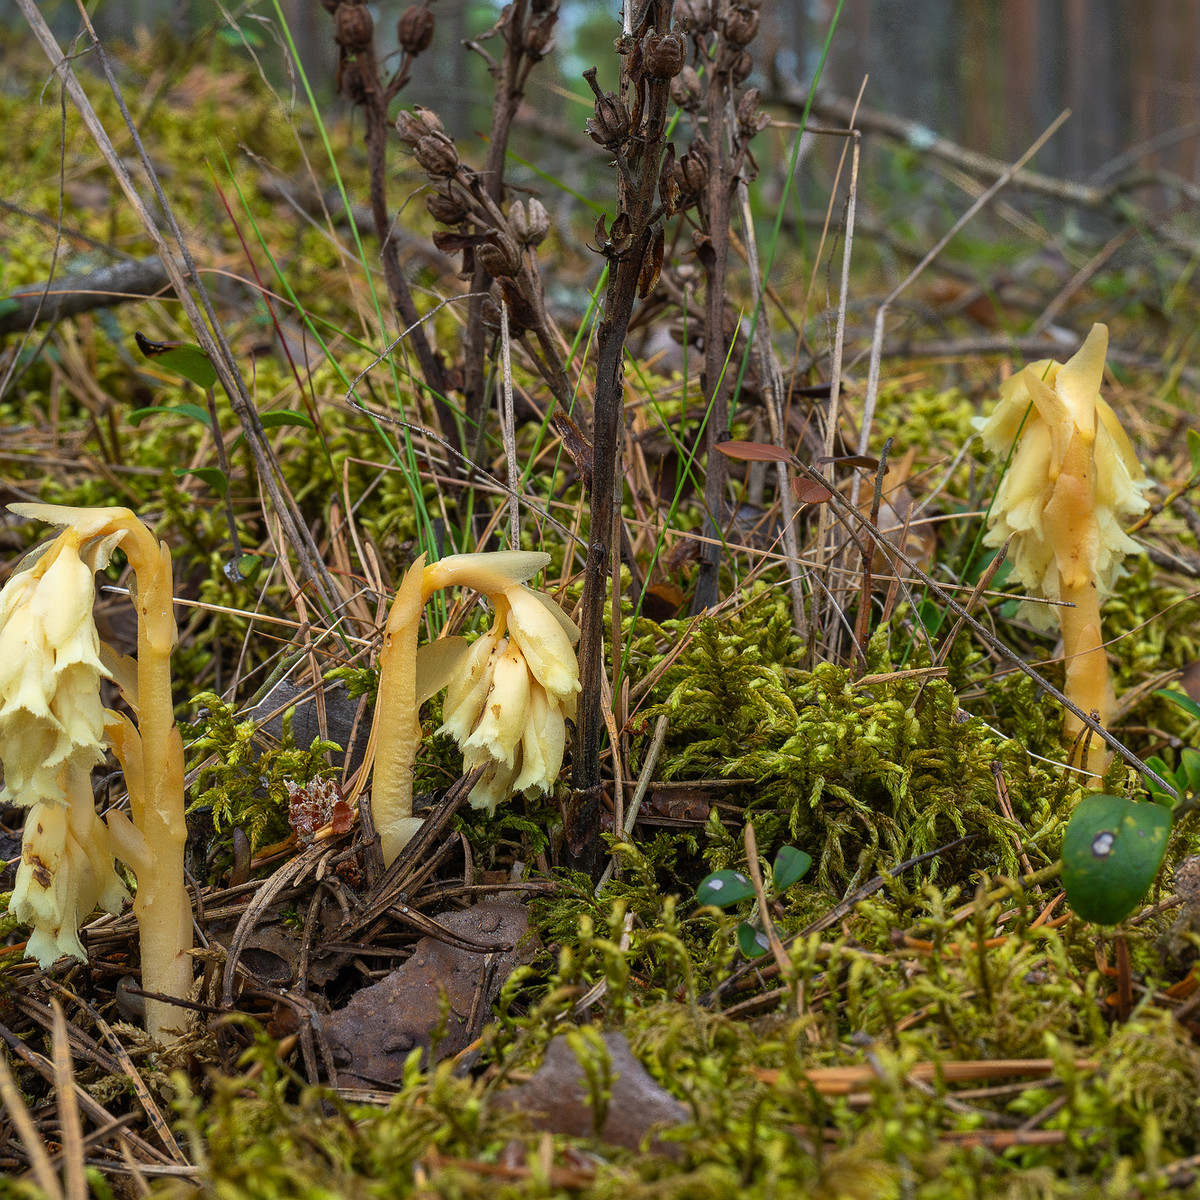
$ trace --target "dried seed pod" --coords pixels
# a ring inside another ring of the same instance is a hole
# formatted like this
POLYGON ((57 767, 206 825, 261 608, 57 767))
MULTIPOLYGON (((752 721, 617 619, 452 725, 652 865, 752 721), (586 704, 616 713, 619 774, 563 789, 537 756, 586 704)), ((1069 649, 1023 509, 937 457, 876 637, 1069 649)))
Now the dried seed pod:
POLYGON ((418 163, 431 178, 447 178, 455 173, 459 164, 459 157, 454 143, 442 133, 430 133, 418 141, 414 151, 418 163))
POLYGON ((343 2, 334 13, 334 37, 338 45, 351 50, 363 50, 370 46, 373 36, 373 18, 365 4, 343 2))
POLYGON ((590 138, 598 144, 609 149, 615 149, 621 146, 629 137, 631 125, 630 114, 623 100, 615 92, 610 92, 597 99, 594 109, 594 115, 585 122, 585 130, 590 138))
POLYGON ((695 110, 701 103, 704 93, 703 86, 698 72, 691 65, 685 65, 671 84, 671 98, 677 106, 689 111, 695 110))
POLYGON ((524 205, 521 201, 516 201, 511 205, 507 217, 507 229, 514 241, 521 245, 527 244, 529 228, 528 219, 524 205))
POLYGON ((415 149, 420 140, 433 132, 421 117, 405 110, 401 110, 396 117, 395 126, 400 139, 411 149, 415 149))
POLYGON ((758 31, 760 15, 758 11, 743 4, 732 7, 724 19, 724 33, 726 41, 733 46, 743 47, 752 42, 758 31))
POLYGON ((522 264, 521 252, 516 242, 506 233, 494 233, 492 241, 483 243, 477 247, 475 252, 477 261, 494 278, 519 275, 522 264))
POLYGON ((661 163, 658 182, 658 190, 660 201, 663 205, 667 216, 672 216, 679 210, 680 194, 680 187, 674 178, 675 156, 674 143, 668 142, 661 163))
POLYGON ((639 298, 644 299, 650 295, 658 281, 660 275, 664 257, 665 242, 663 225, 656 224, 652 242, 643 261, 639 274, 637 289, 639 298))
POLYGON ((708 162, 707 147, 701 142, 694 142, 675 165, 672 175, 680 190, 684 207, 688 207, 698 197, 706 193, 708 184, 708 162))
POLYGON ((741 51, 734 60, 730 71, 732 79, 735 85, 740 84, 748 78, 753 69, 753 59, 749 52, 741 51))
POLYGON ((660 80, 672 79, 679 74, 683 67, 686 57, 686 43, 683 34, 676 32, 660 35, 653 33, 647 34, 642 45, 643 60, 646 72, 652 78, 660 80))
POLYGON ((528 241, 530 245, 540 245, 548 235, 550 227, 549 215, 543 204, 537 198, 531 198, 528 202, 528 241))
POLYGON ((676 0, 674 12, 677 27, 685 31, 706 32, 711 29, 713 17, 711 0, 676 0))
POLYGON ((444 134, 445 132, 443 123, 439 115, 434 110, 422 105, 414 104, 413 109, 414 114, 420 118, 431 133, 444 134))
POLYGON ((620 212, 614 221, 608 236, 608 247, 612 253, 621 254, 627 252, 632 243, 632 222, 627 212, 620 212))
POLYGON ((537 61, 549 54, 555 45, 554 29, 557 19, 557 13, 547 12, 532 20, 524 37, 524 47, 527 54, 533 61, 537 61))
POLYGON ((441 192, 432 192, 425 197, 425 206, 435 220, 448 225, 456 225, 466 220, 469 214, 467 209, 462 205, 451 195, 441 192))
POLYGON ((531 198, 526 205, 518 201, 511 206, 507 219, 508 233, 518 245, 538 245, 545 239, 549 230, 549 219, 546 209, 536 198, 531 198))
POLYGON ((758 88, 750 88, 744 94, 739 101, 737 109, 737 121, 739 129, 744 136, 752 137, 770 123, 770 117, 758 108, 761 95, 758 88))
POLYGON ((412 5, 406 9, 399 19, 397 26, 397 35, 400 48, 410 55, 415 56, 428 49, 432 41, 435 28, 435 19, 431 9, 422 5, 412 5))

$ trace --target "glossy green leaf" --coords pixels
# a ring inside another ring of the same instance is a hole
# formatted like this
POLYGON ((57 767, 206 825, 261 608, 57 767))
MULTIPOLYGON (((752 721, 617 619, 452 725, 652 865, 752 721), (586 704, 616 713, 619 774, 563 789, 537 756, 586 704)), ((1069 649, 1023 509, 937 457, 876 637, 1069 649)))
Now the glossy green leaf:
POLYGON ((749 959, 759 958, 768 953, 769 949, 769 941, 764 932, 757 930, 748 923, 743 922, 738 926, 737 937, 739 948, 744 956, 749 959))
POLYGON ((778 852, 774 861, 772 873, 774 890, 779 895, 802 877, 810 868, 812 864, 811 855, 790 845, 784 845, 778 852))
POLYGON ((1177 705, 1195 719, 1200 720, 1200 704, 1183 694, 1172 690, 1161 689, 1154 692, 1154 695, 1177 705))
POLYGON ((1180 770, 1175 773, 1180 783, 1191 792, 1200 791, 1200 750, 1192 747, 1185 747, 1180 754, 1180 770))
MULTIPOLYGON (((1145 759, 1145 765, 1165 780, 1181 783, 1163 760, 1156 756, 1150 756, 1145 759)), ((1170 802, 1174 799, 1169 793, 1147 778, 1144 784, 1153 797, 1162 797, 1170 802)))
POLYGON ((1200 432, 1193 429, 1187 429, 1186 434, 1187 444, 1192 466, 1193 474, 1200 474, 1200 432))
POLYGON ((169 406, 156 405, 135 409, 129 413, 128 420, 133 424, 138 424, 147 416, 155 414, 163 414, 173 416, 185 416, 198 421, 207 427, 211 428, 210 416, 207 410, 195 405, 184 403, 179 405, 169 406))
POLYGON ((181 342, 152 342, 140 333, 135 333, 135 339, 141 352, 160 366, 190 381, 207 390, 214 387, 218 377, 209 357, 199 346, 181 342))
POLYGON ((1158 804, 1135 802, 1123 797, 1100 795, 1082 799, 1071 816, 1064 837, 1062 852, 1062 879, 1070 905, 1082 919, 1108 925, 1121 921, 1139 905, 1154 880, 1165 854, 1172 818, 1172 811, 1158 804))
POLYGON ((192 475, 204 481, 215 492, 222 497, 227 493, 228 481, 225 475, 219 468, 202 467, 193 469, 181 468, 173 468, 173 473, 178 477, 192 475))
POLYGON ((709 875, 702 880, 697 889, 697 900, 704 905, 711 905, 721 908, 727 908, 748 899, 753 898, 755 894, 753 885, 747 875, 741 872, 727 869, 709 875))
POLYGON ((297 426, 309 429, 314 429, 314 423, 307 413, 276 410, 260 414, 260 421, 263 427, 267 429, 280 426, 297 426))

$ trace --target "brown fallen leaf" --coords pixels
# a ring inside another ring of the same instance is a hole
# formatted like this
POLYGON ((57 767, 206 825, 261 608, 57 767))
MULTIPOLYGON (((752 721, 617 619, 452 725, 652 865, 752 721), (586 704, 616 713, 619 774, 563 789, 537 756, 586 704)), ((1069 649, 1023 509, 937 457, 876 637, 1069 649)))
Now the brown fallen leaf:
POLYGON ((531 960, 536 944, 529 934, 528 915, 523 906, 510 902, 484 901, 464 911, 439 914, 438 922, 455 934, 496 947, 492 953, 451 946, 428 936, 418 942, 410 959, 378 983, 357 993, 347 1005, 323 1019, 338 1071, 339 1087, 376 1088, 400 1082, 408 1052, 420 1045, 428 1053, 434 1032, 443 1022, 443 996, 448 1004, 448 1018, 436 1051, 438 1061, 458 1053, 478 1034, 478 1026, 487 1017, 505 979, 517 965, 531 960))

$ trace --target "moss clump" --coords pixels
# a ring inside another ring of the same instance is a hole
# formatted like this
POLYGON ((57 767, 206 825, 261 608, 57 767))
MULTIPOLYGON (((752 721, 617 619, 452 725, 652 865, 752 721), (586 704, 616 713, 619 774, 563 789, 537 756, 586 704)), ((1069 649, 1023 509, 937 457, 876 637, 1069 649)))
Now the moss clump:
POLYGON ((724 776, 746 780, 747 811, 762 814, 755 822, 764 851, 787 839, 809 851, 819 863, 819 884, 839 892, 903 861, 970 835, 972 842, 936 859, 929 867, 930 878, 961 880, 980 868, 1018 874, 1017 840, 1043 863, 1053 860, 1059 826, 1075 798, 1076 789, 1034 763, 1021 745, 1007 739, 961 708, 949 683, 916 670, 886 679, 888 630, 876 634, 868 660, 875 677, 858 683, 848 669, 825 663, 808 672, 789 665, 795 648, 779 644, 788 618, 782 602, 765 597, 734 619, 703 621, 659 687, 660 707, 671 719, 669 749, 664 758, 664 778, 724 776), (994 763, 1005 780, 1021 830, 1015 828, 1000 814, 994 763))
POLYGON ((240 826, 249 838, 252 850, 288 836, 289 782, 300 787, 317 778, 333 778, 338 771, 327 762, 327 754, 341 750, 335 743, 316 739, 308 748, 297 747, 291 734, 290 712, 284 716, 281 744, 263 748, 256 738, 258 725, 254 720, 238 720, 235 708, 212 693, 202 693, 194 699, 204 713, 185 740, 188 769, 196 772, 195 798, 189 811, 210 805, 216 830, 240 826))

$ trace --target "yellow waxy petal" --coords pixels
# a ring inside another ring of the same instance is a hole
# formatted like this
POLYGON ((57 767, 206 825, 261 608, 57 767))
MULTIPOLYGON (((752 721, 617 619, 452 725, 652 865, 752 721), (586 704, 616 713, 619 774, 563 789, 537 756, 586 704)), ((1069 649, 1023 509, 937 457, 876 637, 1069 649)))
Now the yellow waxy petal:
POLYGON ((580 690, 577 660, 569 638, 560 621, 550 614, 536 594, 524 587, 516 587, 505 594, 510 607, 508 622, 511 635, 520 647, 535 678, 553 696, 565 698, 580 690))
POLYGON ((522 771, 513 784, 513 790, 523 792, 528 795, 549 792, 560 771, 565 750, 566 734, 564 716, 541 686, 535 683, 531 687, 529 707, 522 739, 522 771))
POLYGON ((530 686, 530 675, 525 661, 518 648, 510 644, 509 648, 495 659, 491 691, 484 702, 483 709, 474 731, 462 744, 464 749, 486 749, 490 756, 508 766, 513 766, 515 752, 524 729, 530 686))
POLYGON ((443 724, 439 732, 449 732, 461 748, 473 731, 481 715, 484 703, 492 688, 495 660, 507 647, 507 641, 499 638, 494 627, 471 644, 459 675, 450 683, 443 704, 443 724))
POLYGON ((1096 420, 1095 408, 1103 378, 1108 340, 1108 331, 1105 325, 1097 323, 1093 326, 1081 348, 1058 372, 1054 384, 1054 390, 1067 406, 1077 426, 1087 439, 1094 436, 1096 420))

